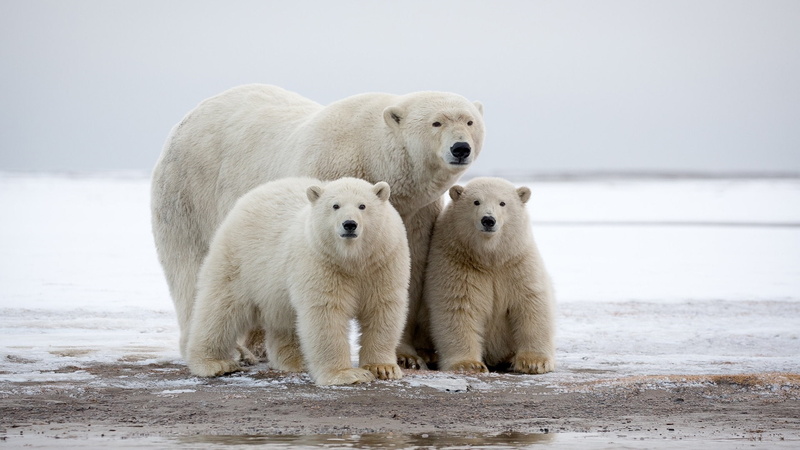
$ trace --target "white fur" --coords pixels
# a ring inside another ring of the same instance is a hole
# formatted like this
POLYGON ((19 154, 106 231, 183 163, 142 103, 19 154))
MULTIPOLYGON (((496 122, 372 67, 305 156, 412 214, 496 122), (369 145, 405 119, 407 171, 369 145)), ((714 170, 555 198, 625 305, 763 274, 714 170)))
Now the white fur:
POLYGON ((450 190, 451 201, 437 221, 431 243, 425 285, 425 295, 431 314, 431 330, 439 357, 440 368, 444 370, 487 371, 486 363, 491 366, 510 363, 513 370, 526 373, 545 373, 554 369, 554 314, 555 302, 550 279, 534 241, 525 204, 531 195, 527 187, 515 188, 510 182, 497 178, 475 178, 465 186, 453 186, 450 190))
POLYGON ((400 378, 402 373, 396 362, 396 349, 406 317, 410 261, 406 234, 400 216, 388 201, 390 188, 383 182, 374 185, 362 180, 346 178, 327 183, 307 178, 289 178, 259 186, 241 198, 215 234, 198 279, 198 295, 188 338, 187 356, 191 373, 200 376, 214 376, 238 370, 236 341, 254 326, 263 325, 271 368, 289 371, 304 371, 304 362, 317 384, 347 384, 381 378, 400 378), (358 319, 362 334, 358 368, 351 368, 348 331, 349 320, 358 319))
POLYGON ((412 276, 409 297, 410 314, 398 356, 408 366, 424 365, 414 348, 426 346, 424 324, 417 323, 424 271, 432 225, 441 209, 441 196, 458 178, 480 152, 484 135, 481 104, 451 93, 421 92, 399 96, 379 93, 357 95, 323 106, 294 93, 273 86, 248 85, 232 89, 202 102, 175 127, 168 139, 153 174, 152 195, 153 231, 158 252, 176 309, 181 330, 181 352, 185 351, 186 331, 194 302, 196 276, 215 229, 240 196, 261 183, 289 176, 308 176, 324 180, 331 180, 347 176, 361 178, 373 183, 386 180, 392 188, 392 201, 405 223, 411 248, 412 276), (471 155, 456 165, 450 148, 459 141, 471 145, 471 155))

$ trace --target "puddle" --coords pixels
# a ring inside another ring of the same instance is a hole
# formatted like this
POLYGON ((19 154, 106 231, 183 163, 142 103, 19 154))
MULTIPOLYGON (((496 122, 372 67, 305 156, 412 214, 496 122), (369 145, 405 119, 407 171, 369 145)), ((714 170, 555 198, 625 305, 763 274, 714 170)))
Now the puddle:
POLYGON ((524 433, 480 434, 463 434, 459 435, 427 433, 423 434, 391 434, 334 435, 293 435, 245 436, 193 436, 176 438, 178 442, 194 445, 198 444, 237 445, 257 445, 268 448, 429 448, 523 448, 552 442, 556 435, 547 433, 529 434, 524 433))
POLYGON ((7 444, 13 447, 40 448, 73 448, 82 450, 96 448, 171 448, 214 449, 255 446, 266 449, 328 449, 351 448, 452 449, 578 449, 582 450, 644 448, 661 450, 709 447, 736 448, 765 445, 770 448, 798 448, 798 440, 759 442, 746 439, 689 439, 667 438, 660 436, 632 436, 614 433, 522 433, 511 432, 498 434, 470 433, 454 434, 440 433, 404 434, 383 433, 354 435, 319 434, 315 435, 204 435, 169 437, 145 436, 87 436, 64 434, 57 437, 38 434, 15 435, 10 433, 6 435, 0 434, 0 446, 7 444))

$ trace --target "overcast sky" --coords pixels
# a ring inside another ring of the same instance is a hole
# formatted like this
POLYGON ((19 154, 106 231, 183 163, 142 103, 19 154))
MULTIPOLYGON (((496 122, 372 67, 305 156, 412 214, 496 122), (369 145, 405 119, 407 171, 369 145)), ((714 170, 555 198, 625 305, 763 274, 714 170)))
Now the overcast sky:
POLYGON ((103 170, 151 170, 171 127, 200 101, 233 86, 255 82, 276 84, 324 104, 358 93, 376 91, 400 94, 420 90, 452 91, 484 103, 487 137, 483 152, 469 173, 604 171, 800 172, 800 1, 464 1, 110 1, 0 0, 0 170, 90 171, 103 170))

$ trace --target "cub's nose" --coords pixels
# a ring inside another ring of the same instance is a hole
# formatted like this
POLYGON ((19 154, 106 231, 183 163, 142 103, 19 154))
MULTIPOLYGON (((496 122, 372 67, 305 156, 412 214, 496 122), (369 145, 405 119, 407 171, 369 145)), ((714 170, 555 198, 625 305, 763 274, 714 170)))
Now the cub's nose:
POLYGON ((342 225, 344 230, 351 233, 355 231, 356 230, 358 225, 356 221, 352 220, 347 220, 342 223, 342 225))
POLYGON ((481 224, 486 228, 491 228, 495 226, 496 222, 495 218, 491 216, 484 216, 481 220, 481 224))
POLYGON ((452 145, 450 150, 453 157, 460 159, 465 159, 470 155, 471 151, 471 145, 467 142, 457 142, 452 145))

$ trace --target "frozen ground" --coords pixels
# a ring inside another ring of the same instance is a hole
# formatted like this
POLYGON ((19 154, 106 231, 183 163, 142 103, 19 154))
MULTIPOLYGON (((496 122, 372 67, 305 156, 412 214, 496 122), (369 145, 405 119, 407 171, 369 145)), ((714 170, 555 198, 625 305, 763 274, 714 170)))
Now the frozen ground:
MULTIPOLYGON (((556 284, 559 304, 558 327, 558 372, 548 377, 554 380, 586 373, 622 375, 727 373, 800 371, 800 206, 800 179, 769 179, 765 180, 638 180, 518 182, 533 188, 530 211, 534 221, 534 233, 556 284)), ((68 376, 51 372, 58 368, 99 362, 178 361, 177 325, 149 231, 149 179, 133 176, 66 177, 4 174, 0 178, 0 271, 0 382, 68 376)))
MULTIPOLYGON (((410 372, 398 385, 411 390, 423 385, 440 391, 466 389, 488 392, 515 386, 546 386, 557 389, 568 385, 642 379, 687 380, 709 375, 800 373, 800 206, 800 179, 723 180, 597 179, 560 181, 513 180, 532 187, 530 206, 535 236, 556 284, 558 300, 558 369, 552 374, 528 377, 486 376, 476 378, 429 372, 410 372)), ((173 372, 184 366, 177 351, 178 329, 151 237, 149 218, 149 181, 145 176, 129 175, 83 177, 0 174, 0 361, 0 399, 52 388, 54 383, 97 388, 150 389, 169 397, 193 392, 207 381, 184 375, 152 379, 146 376, 99 376, 92 366, 160 368, 173 372)), ((215 382, 233 386, 309 385, 308 378, 263 376, 263 366, 249 373, 215 382)))

